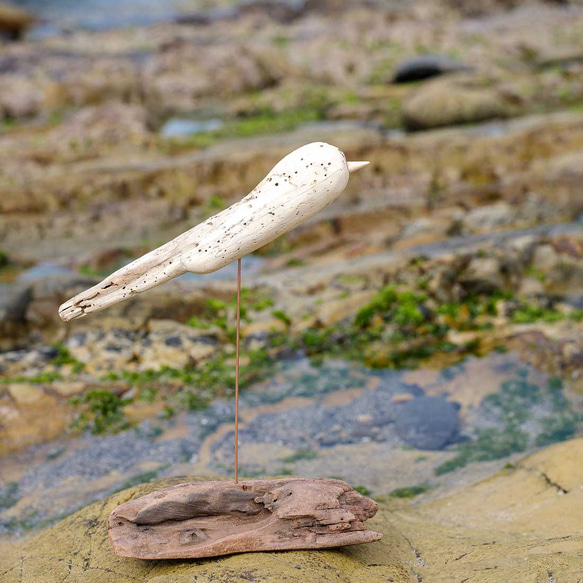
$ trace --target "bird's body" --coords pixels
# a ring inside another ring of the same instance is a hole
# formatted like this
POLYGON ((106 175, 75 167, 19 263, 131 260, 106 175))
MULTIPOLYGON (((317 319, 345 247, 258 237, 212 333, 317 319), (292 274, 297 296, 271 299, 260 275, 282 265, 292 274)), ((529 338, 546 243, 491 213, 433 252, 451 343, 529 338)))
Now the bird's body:
POLYGON ((297 149, 281 160, 255 189, 240 201, 160 247, 152 251, 117 271, 100 283, 76 296, 62 305, 59 310, 60 317, 67 321, 101 310, 185 273, 209 273, 217 270, 269 243, 312 217, 336 199, 347 185, 350 172, 365 166, 366 162, 347 162, 342 150, 328 144, 316 142, 297 149))

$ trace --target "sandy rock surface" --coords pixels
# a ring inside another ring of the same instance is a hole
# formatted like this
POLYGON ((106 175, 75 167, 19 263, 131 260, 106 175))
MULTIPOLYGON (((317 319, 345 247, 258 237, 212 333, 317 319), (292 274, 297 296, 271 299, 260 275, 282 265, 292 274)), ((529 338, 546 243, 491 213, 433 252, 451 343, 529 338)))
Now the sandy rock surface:
POLYGON ((503 580, 525 582, 552 577, 556 580, 575 581, 580 568, 583 537, 580 526, 582 520, 583 474, 578 461, 583 453, 583 439, 557 445, 521 460, 507 469, 452 496, 419 505, 382 503, 377 516, 370 521, 371 527, 383 532, 382 541, 352 548, 324 551, 302 551, 237 555, 218 559, 187 561, 145 561, 116 557, 110 549, 107 537, 107 519, 110 512, 119 504, 159 488, 183 482, 180 478, 167 479, 121 492, 104 501, 90 505, 37 536, 21 542, 3 545, 0 569, 5 582, 57 583, 71 577, 81 582, 98 580, 107 583, 145 582, 228 581, 244 579, 271 582, 304 580, 310 582, 328 581, 363 582, 392 580, 401 583, 425 580, 438 583, 471 577, 477 583, 496 583, 503 580))

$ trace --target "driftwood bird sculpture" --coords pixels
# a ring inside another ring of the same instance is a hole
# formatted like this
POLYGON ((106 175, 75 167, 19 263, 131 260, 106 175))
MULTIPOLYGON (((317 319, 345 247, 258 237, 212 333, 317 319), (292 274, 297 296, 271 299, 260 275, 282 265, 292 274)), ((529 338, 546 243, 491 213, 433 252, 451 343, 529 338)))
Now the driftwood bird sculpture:
POLYGON ((334 201, 346 187, 350 173, 366 166, 369 162, 347 162, 342 150, 325 143, 312 143, 299 148, 282 159, 255 189, 240 201, 174 239, 115 272, 100 283, 69 300, 60 307, 59 314, 64 321, 69 321, 101 310, 188 272, 202 274, 216 271, 265 245, 306 221, 334 201))
POLYGON ((303 223, 334 201, 346 187, 350 173, 366 166, 369 162, 347 162, 342 151, 329 144, 317 142, 299 148, 282 159, 255 189, 240 201, 174 239, 115 272, 100 283, 64 303, 59 310, 60 318, 68 321, 99 311, 188 272, 203 274, 213 272, 238 259, 235 397, 235 483, 217 482, 183 484, 123 504, 111 513, 109 524, 110 541, 115 552, 121 555, 147 559, 200 557, 248 551, 330 547, 376 541, 381 535, 365 528, 364 521, 376 512, 376 504, 338 480, 312 479, 258 480, 238 483, 238 431, 241 258, 303 223))

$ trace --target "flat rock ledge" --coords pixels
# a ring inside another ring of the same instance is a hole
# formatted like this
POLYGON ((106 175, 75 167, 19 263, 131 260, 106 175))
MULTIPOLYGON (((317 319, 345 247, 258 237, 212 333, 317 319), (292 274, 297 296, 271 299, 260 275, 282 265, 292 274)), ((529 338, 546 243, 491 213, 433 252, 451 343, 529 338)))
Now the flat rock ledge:
MULTIPOLYGON (((220 558, 152 561, 118 556, 111 549, 107 526, 108 518, 116 508, 169 487, 201 479, 198 475, 166 478, 127 489, 95 502, 35 535, 0 541, 0 582, 7 583, 224 583, 246 582, 267 583, 401 583, 451 583, 550 582, 573 583, 580 581, 583 552, 583 437, 547 447, 506 467, 503 459, 496 463, 505 467, 486 479, 473 483, 468 474, 458 474, 448 495, 438 498, 422 495, 412 501, 387 497, 370 523, 384 535, 378 543, 318 550, 234 554, 220 558)), ((291 482, 289 476, 286 480, 272 479, 270 484, 291 482)))
POLYGON ((343 481, 334 479, 289 478, 270 480, 253 480, 240 482, 218 481, 185 483, 151 493, 120 505, 110 515, 108 525, 110 543, 116 554, 125 557, 144 559, 202 558, 243 552, 329 548, 378 541, 383 537, 380 533, 365 529, 364 521, 374 516, 378 508, 373 500, 355 491, 343 481))

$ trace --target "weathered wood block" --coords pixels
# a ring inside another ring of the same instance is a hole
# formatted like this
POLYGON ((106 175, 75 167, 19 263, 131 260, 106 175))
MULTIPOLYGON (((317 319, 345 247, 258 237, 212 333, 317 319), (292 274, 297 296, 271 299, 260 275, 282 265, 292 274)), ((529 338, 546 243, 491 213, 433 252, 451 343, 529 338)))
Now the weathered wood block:
POLYGON ((301 549, 318 549, 372 542, 380 539, 382 534, 366 529, 364 521, 376 514, 377 505, 373 500, 358 493, 342 481, 333 479, 289 478, 268 480, 252 480, 240 482, 216 481, 187 483, 155 492, 120 505, 111 513, 108 524, 110 543, 115 553, 122 556, 144 559, 200 558, 244 552, 301 549))

